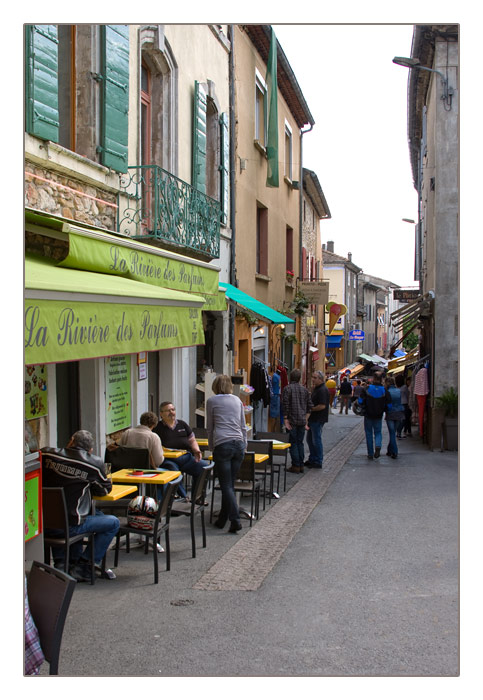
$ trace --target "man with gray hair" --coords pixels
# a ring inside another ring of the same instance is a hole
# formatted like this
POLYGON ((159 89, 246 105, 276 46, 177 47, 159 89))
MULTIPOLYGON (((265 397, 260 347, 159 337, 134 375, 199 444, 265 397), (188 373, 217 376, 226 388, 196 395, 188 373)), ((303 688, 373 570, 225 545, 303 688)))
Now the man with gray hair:
MULTIPOLYGON (((65 449, 42 447, 42 482, 44 487, 63 487, 67 508, 70 535, 87 534, 94 533, 94 559, 96 565, 100 565, 111 542, 118 532, 120 524, 118 518, 112 515, 106 515, 97 510, 92 515, 92 496, 103 496, 111 492, 112 483, 106 471, 106 466, 100 457, 93 454, 94 439, 90 431, 80 430, 73 434, 65 449)), ((81 540, 70 547, 70 562, 64 562, 64 548, 52 548, 55 568, 66 570, 79 582, 91 581, 90 542, 84 551, 81 540)), ((63 531, 47 530, 46 534, 54 537, 63 535, 63 531)), ((116 578, 113 574, 107 578, 116 578)))
POLYGON ((324 425, 328 420, 330 401, 329 391, 325 384, 325 377, 322 371, 318 370, 314 370, 312 374, 312 387, 311 400, 313 405, 311 411, 308 421, 307 442, 309 449, 309 458, 304 464, 309 468, 313 468, 322 469, 323 455, 322 430, 324 425))

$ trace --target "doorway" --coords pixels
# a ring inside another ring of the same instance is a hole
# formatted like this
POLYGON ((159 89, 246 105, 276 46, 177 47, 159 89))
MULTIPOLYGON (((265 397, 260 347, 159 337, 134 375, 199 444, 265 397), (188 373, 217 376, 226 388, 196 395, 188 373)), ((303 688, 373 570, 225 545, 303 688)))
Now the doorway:
POLYGON ((82 428, 80 424, 80 398, 79 375, 79 362, 66 362, 56 364, 56 375, 57 421, 57 445, 62 447, 67 444, 74 432, 82 428))

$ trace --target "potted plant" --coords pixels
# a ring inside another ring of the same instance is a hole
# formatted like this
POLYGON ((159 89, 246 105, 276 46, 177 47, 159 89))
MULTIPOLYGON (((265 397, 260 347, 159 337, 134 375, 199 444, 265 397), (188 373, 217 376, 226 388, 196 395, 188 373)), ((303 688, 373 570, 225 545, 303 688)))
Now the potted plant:
POLYGON ((286 276, 287 282, 293 283, 294 277, 295 274, 293 270, 286 270, 286 276))
POLYGON ((450 450, 457 450, 458 446, 458 394, 454 388, 455 387, 451 387, 441 395, 435 398, 435 402, 436 406, 444 411, 445 417, 443 423, 443 436, 445 449, 450 450))

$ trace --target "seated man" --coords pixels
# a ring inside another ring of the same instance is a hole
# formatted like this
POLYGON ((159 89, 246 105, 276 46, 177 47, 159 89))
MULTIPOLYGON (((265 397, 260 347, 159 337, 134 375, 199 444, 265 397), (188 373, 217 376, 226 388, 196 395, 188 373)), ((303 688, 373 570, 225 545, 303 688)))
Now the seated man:
MULTIPOLYGON (((93 454, 94 439, 90 431, 78 430, 71 438, 65 449, 47 447, 42 449, 42 481, 44 487, 63 487, 68 511, 70 535, 95 533, 94 542, 94 558, 96 565, 100 565, 111 542, 118 532, 120 523, 117 517, 105 514, 97 510, 92 515, 92 496, 102 496, 110 493, 112 486, 111 480, 106 475, 106 467, 101 458, 93 454)), ((55 567, 67 570, 79 582, 91 581, 90 552, 90 543, 83 552, 80 540, 71 546, 70 553, 71 560, 66 568, 63 548, 52 548, 55 567)), ((48 529, 45 533, 55 537, 60 532, 48 529)))
MULTIPOLYGON (((201 451, 191 428, 186 422, 176 418, 176 410, 172 402, 166 401, 161 403, 160 408, 161 419, 153 430, 161 439, 162 443, 166 448, 187 450, 187 453, 177 458, 170 457, 169 461, 173 464, 175 469, 192 476, 194 486, 196 478, 201 474, 203 467, 209 465, 208 461, 202 459, 201 451)), ((186 497, 186 491, 183 496, 186 497)), ((179 492, 183 495, 183 491, 179 492)))
POLYGON ((147 449, 149 450, 151 466, 155 469, 164 468, 171 469, 165 463, 162 445, 160 438, 154 431, 158 423, 158 418, 154 412, 146 411, 140 417, 140 424, 134 428, 130 428, 124 431, 116 444, 128 447, 147 449))

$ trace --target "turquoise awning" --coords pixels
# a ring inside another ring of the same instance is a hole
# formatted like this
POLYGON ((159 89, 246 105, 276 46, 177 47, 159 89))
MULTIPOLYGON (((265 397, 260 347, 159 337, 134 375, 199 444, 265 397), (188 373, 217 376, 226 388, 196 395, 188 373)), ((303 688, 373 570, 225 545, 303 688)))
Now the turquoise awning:
POLYGON ((219 286, 225 289, 227 298, 254 313, 255 315, 275 324, 295 324, 294 319, 284 315, 275 310, 230 284, 221 282, 220 281, 219 286))

